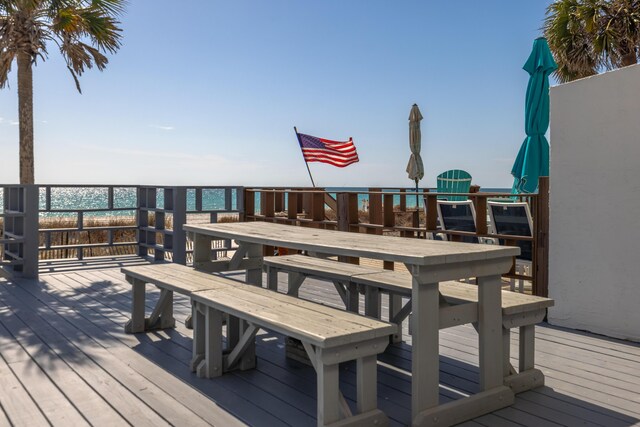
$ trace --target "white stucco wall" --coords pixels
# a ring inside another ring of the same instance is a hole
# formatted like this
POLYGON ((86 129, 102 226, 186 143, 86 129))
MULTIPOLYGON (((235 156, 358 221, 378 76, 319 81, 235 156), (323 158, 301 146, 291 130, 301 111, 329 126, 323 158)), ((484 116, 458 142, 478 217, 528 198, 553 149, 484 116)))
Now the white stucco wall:
POLYGON ((640 64, 551 88, 550 239, 549 294, 557 303, 547 316, 551 324, 586 330, 614 337, 640 341, 640 64))

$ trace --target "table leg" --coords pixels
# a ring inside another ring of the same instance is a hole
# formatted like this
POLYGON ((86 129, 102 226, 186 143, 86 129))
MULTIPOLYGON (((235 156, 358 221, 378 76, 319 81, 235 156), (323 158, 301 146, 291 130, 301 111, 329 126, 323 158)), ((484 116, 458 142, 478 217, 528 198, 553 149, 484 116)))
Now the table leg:
POLYGON ((412 344, 412 419, 428 408, 436 407, 439 403, 439 296, 438 283, 424 283, 420 273, 420 267, 414 267, 412 273, 413 278, 412 291, 412 308, 413 314, 412 327, 413 331, 412 344))
MULTIPOLYGON (((239 364, 241 370, 251 369, 255 367, 256 351, 255 339, 248 344, 246 349, 239 364)), ((262 287, 262 265, 260 267, 246 270, 245 279, 246 283, 262 287)), ((258 259, 262 260, 263 256, 263 245, 255 244, 242 243, 242 245, 246 250, 246 259, 258 259)), ((247 322, 243 320, 239 320, 239 335, 240 337, 249 326, 247 322)))
MULTIPOLYGON (((246 283, 253 284, 253 285, 262 286, 262 267, 260 267, 246 270, 246 277, 245 279, 246 283)), ((263 249, 262 245, 256 244, 252 244, 242 243, 246 248, 246 257, 249 259, 258 259, 262 260, 263 256, 263 249)))
POLYGON ((503 363, 501 355, 503 350, 502 335, 501 286, 501 277, 497 275, 496 276, 478 277, 478 282, 479 320, 478 324, 479 340, 479 350, 480 384, 481 390, 488 390, 503 385, 503 363))
POLYGON ((211 247, 212 237, 200 234, 194 233, 194 240, 193 259, 194 267, 197 268, 199 263, 207 263, 211 261, 211 247))

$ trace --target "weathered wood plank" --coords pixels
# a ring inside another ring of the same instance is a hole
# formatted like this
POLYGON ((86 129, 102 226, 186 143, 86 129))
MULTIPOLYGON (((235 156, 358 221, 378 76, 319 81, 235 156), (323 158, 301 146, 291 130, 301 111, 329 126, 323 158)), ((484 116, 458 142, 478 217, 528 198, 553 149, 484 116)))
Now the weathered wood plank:
POLYGON ((13 425, 36 426, 45 425, 49 425, 47 420, 39 408, 3 359, 0 357, 0 381, 2 384, 3 391, 0 395, 0 403, 4 411, 13 425))
POLYGON ((519 248, 490 245, 480 245, 405 238, 325 230, 321 233, 317 233, 311 228, 290 226, 263 222, 254 222, 250 223, 233 223, 196 225, 185 225, 184 229, 191 232, 223 238, 235 239, 251 243, 286 247, 313 252, 380 259, 381 255, 388 261, 424 265, 446 264, 515 256, 519 254, 519 248))
MULTIPOLYGON (((240 417, 250 424, 266 422, 270 425, 279 425, 283 422, 280 421, 263 408, 270 408, 282 415, 285 420, 290 419, 292 424, 296 424, 301 419, 294 408, 288 405, 277 407, 277 412, 274 402, 266 403, 262 393, 259 398, 255 397, 255 390, 248 389, 235 391, 224 385, 231 377, 224 380, 216 382, 206 381, 199 383, 198 388, 206 390, 210 395, 215 396, 216 401, 227 408, 228 412, 240 417), (257 404, 246 400, 245 396, 256 398, 259 402, 257 404)), ((94 335, 105 337, 111 337, 112 343, 111 347, 119 346, 118 341, 128 342, 129 335, 119 332, 122 322, 114 321, 112 315, 102 316, 104 309, 99 308, 99 303, 85 303, 76 308, 79 314, 72 312, 65 312, 64 316, 72 319, 77 317, 75 322, 83 329, 94 335), (96 331, 96 325, 101 326, 96 331)), ((190 353, 185 350, 186 354, 182 359, 176 359, 168 353, 163 354, 149 345, 137 343, 130 346, 136 346, 136 351, 153 358, 156 362, 162 360, 161 366, 183 380, 191 383, 195 381, 188 369, 188 360, 190 353)), ((213 424, 232 425, 236 423, 223 423, 217 422, 213 424)), ((214 405, 207 410, 211 411, 216 407, 214 405)), ((154 343, 162 345, 163 341, 158 341, 154 343)), ((133 353, 130 357, 135 357, 137 353, 133 353)), ((189 399, 185 399, 185 404, 188 404, 189 399)), ((104 341, 104 337, 98 339, 104 341)), ((61 302, 66 299, 60 298, 61 302)))
MULTIPOLYGON (((123 418, 88 385, 58 356, 43 342, 34 335, 28 339, 21 339, 24 353, 26 357, 31 357, 50 379, 64 394, 90 424, 97 426, 110 426, 124 422, 123 418)), ((7 339, 10 335, 4 326, 0 325, 0 336, 7 339)), ((11 313, 0 309, 0 320, 11 313)), ((29 329, 24 325, 23 334, 29 329)), ((0 345, 1 353, 5 352, 0 345)), ((15 337, 13 342, 18 343, 15 337)))

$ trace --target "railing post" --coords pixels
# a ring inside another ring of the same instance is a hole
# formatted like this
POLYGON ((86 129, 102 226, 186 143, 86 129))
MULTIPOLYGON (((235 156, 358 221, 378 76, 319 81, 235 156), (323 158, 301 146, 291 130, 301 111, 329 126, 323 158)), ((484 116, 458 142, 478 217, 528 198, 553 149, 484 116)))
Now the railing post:
MULTIPOLYGON (((325 196, 323 188, 317 188, 311 195, 311 219, 316 222, 320 222, 325 220, 325 196)), ((314 224, 314 227, 321 228, 321 224, 314 224)))
POLYGON ((549 252, 549 177, 540 177, 539 182, 538 199, 536 205, 535 221, 536 223, 535 249, 535 270, 533 273, 533 286, 532 293, 537 296, 548 297, 548 274, 549 252))
MULTIPOLYGON (((357 194, 343 193, 338 193, 336 198, 337 206, 336 210, 337 218, 337 227, 339 231, 350 232, 354 223, 358 224, 358 209, 357 194)), ((337 260, 344 262, 348 262, 354 264, 358 264, 360 259, 353 257, 344 257, 340 256, 337 260)))
POLYGON ((486 222, 487 212, 487 200, 486 196, 477 195, 473 196, 475 209, 476 213, 476 233, 479 235, 485 235, 488 233, 487 220, 486 222))
MULTIPOLYGON (((381 188, 369 188, 369 224, 383 225, 382 201, 381 188)), ((367 228, 367 234, 382 234, 382 229, 367 228)))
POLYGON ((148 255, 148 249, 142 244, 146 242, 146 232, 142 229, 148 226, 148 212, 141 209, 146 206, 146 190, 138 186, 136 189, 136 239, 138 250, 138 256, 145 257, 148 255))
POLYGON ((425 195, 427 204, 426 209, 426 232, 437 232, 437 195, 434 193, 428 193, 425 195))
MULTIPOLYGON (((255 192, 252 190, 244 189, 244 213, 243 218, 240 219, 243 221, 247 221, 248 217, 255 217, 255 192)), ((254 220, 256 219, 251 219, 254 220)))
POLYGON ((297 220, 298 208, 298 201, 300 198, 300 194, 295 190, 291 190, 288 194, 287 201, 287 218, 291 220, 297 220))
POLYGON ((22 274, 24 278, 38 279, 39 245, 39 186, 35 185, 25 185, 24 188, 24 225, 23 234, 24 238, 23 249, 23 267, 22 274))
POLYGON ((173 262, 186 265, 186 232, 183 228, 187 221, 186 214, 187 206, 186 187, 174 187, 172 192, 173 200, 173 210, 172 223, 173 233, 172 237, 173 249, 173 262))
POLYGON ((399 192, 400 192, 399 199, 399 208, 400 212, 406 212, 406 190, 404 189, 400 189, 399 192))

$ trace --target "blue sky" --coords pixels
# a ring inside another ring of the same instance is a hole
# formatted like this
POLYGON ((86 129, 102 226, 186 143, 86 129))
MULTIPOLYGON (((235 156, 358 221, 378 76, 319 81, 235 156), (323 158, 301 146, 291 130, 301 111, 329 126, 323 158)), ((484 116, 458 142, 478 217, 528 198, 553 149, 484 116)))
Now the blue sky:
MULTIPOLYGON (((182 185, 251 185, 304 186, 311 185, 292 129, 295 124, 300 132, 335 140, 355 139, 361 162, 342 169, 319 163, 309 164, 318 186, 412 186, 405 173, 408 156, 408 116, 412 104, 417 102, 425 118, 422 123, 425 178, 420 185, 434 187, 436 174, 455 167, 471 172, 474 183, 486 187, 510 187, 510 170, 524 135, 524 99, 528 75, 521 69, 540 30, 548 0, 530 1, 496 0, 478 1, 321 1, 263 0, 246 1, 190 0, 179 2, 164 0, 131 0, 123 18, 124 44, 103 73, 92 69, 81 77, 83 95, 77 93, 72 79, 53 45, 48 60, 34 69, 36 183, 92 183, 182 185)), ((17 88, 13 72, 8 89, 0 91, 0 183, 18 182, 17 88)))

